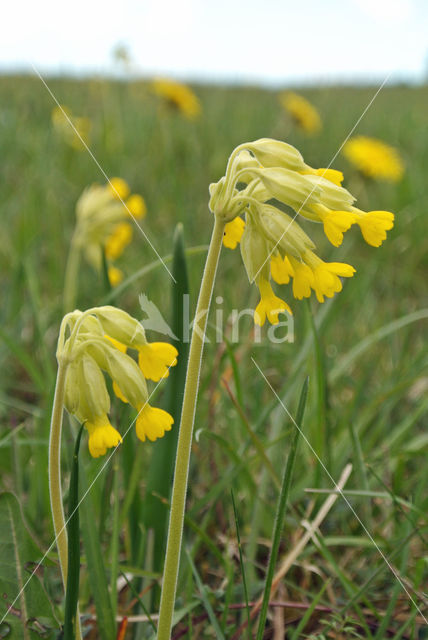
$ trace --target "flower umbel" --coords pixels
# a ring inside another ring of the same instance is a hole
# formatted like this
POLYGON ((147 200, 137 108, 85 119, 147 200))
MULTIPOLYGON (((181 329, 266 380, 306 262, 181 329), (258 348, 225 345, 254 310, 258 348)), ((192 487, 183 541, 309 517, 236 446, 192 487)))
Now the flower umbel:
POLYGON ((342 185, 343 173, 332 169, 314 168, 306 164, 298 150, 288 144, 270 139, 261 139, 238 146, 230 156, 225 175, 216 183, 210 185, 210 208, 216 217, 226 222, 222 244, 233 250, 240 243, 242 259, 250 282, 255 282, 260 290, 261 299, 255 311, 255 323, 262 325, 266 318, 273 324, 278 323, 278 313, 286 311, 291 314, 291 308, 275 294, 270 283, 271 278, 278 284, 288 284, 291 279, 294 298, 301 299, 315 293, 320 303, 342 289, 342 278, 352 276, 356 271, 351 265, 336 262, 326 263, 316 256, 314 243, 296 221, 298 215, 309 220, 322 223, 326 237, 336 247, 342 243, 344 234, 354 224, 358 225, 366 242, 373 246, 380 246, 388 231, 393 227, 394 214, 383 211, 364 212, 354 206, 355 198, 342 185), (294 211, 294 217, 290 217, 284 210, 284 206, 294 211))
POLYGON ((296 123, 299 128, 309 135, 317 133, 321 129, 322 125, 320 116, 316 108, 306 99, 301 95, 291 92, 284 92, 279 95, 279 100, 284 109, 287 111, 296 123))
POLYGON ((112 379, 114 394, 123 401, 132 405, 138 412, 136 427, 138 436, 143 442, 147 436, 151 441, 163 436, 165 431, 170 430, 173 420, 169 413, 149 405, 146 378, 157 380, 168 375, 168 369, 177 363, 177 349, 166 343, 148 343, 143 328, 139 322, 127 313, 114 307, 105 306, 90 309, 84 312, 77 310, 65 316, 62 324, 57 353, 58 361, 66 364, 67 368, 65 383, 65 405, 68 411, 84 424, 89 434, 89 451, 94 458, 104 455, 108 448, 117 446, 122 440, 120 433, 109 422, 110 402, 104 372, 112 379), (138 350, 140 366, 127 352, 128 348, 138 350))
POLYGON ((365 136, 357 136, 347 141, 344 147, 343 152, 346 158, 364 175, 369 178, 394 182, 398 182, 402 177, 404 173, 404 164, 397 150, 393 147, 377 139, 365 136))
POLYGON ((198 98, 188 86, 172 80, 158 78, 153 84, 153 92, 168 103, 171 106, 181 112, 184 116, 190 120, 196 119, 200 114, 201 110, 201 106, 198 98))

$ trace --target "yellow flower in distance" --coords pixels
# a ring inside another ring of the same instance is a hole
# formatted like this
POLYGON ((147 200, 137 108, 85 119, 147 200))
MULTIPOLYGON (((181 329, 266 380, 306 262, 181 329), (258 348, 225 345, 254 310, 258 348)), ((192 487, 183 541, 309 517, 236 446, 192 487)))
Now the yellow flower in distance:
POLYGON ((85 117, 75 117, 67 106, 57 106, 52 109, 51 117, 52 123, 55 130, 63 139, 64 141, 76 150, 83 150, 90 142, 91 121, 85 117))
POLYGON ((171 80, 158 78, 153 83, 153 89, 154 93, 180 112, 187 118, 191 120, 195 119, 201 114, 201 106, 198 98, 189 87, 181 83, 171 80))
POLYGON ((119 223, 113 230, 111 234, 107 239, 104 247, 106 258, 109 260, 116 260, 123 252, 124 248, 129 245, 132 239, 133 231, 132 226, 128 223, 119 223))
POLYGON ((118 258, 131 240, 133 230, 129 224, 130 218, 141 218, 146 212, 144 200, 139 194, 130 194, 129 185, 122 178, 114 177, 105 185, 94 184, 84 190, 76 205, 76 216, 77 222, 72 242, 75 249, 83 249, 86 258, 98 271, 101 267, 102 261, 102 251, 105 251, 107 259, 114 260, 118 258))
POLYGON ((342 186, 343 174, 337 170, 312 167, 306 164, 298 150, 286 143, 265 138, 237 146, 230 156, 225 175, 216 183, 210 185, 209 209, 225 223, 224 245, 234 248, 240 243, 241 255, 250 283, 254 282, 260 290, 260 301, 255 310, 254 321, 261 326, 267 318, 273 324, 278 323, 279 313, 292 311, 287 303, 277 296, 272 289, 271 280, 279 284, 288 284, 292 279, 292 293, 298 299, 309 297, 313 291, 320 303, 342 289, 342 278, 352 277, 356 270, 349 264, 336 262, 326 263, 316 255, 314 243, 297 222, 298 215, 314 222, 321 222, 327 237, 334 246, 339 246, 343 239, 343 234, 355 224, 359 226, 366 243, 378 247, 386 237, 386 231, 392 228, 394 217, 392 213, 379 211, 364 212, 354 206, 355 198, 342 186), (281 204, 295 211, 294 218, 285 212, 281 204))
POLYGON ((302 96, 293 92, 284 92, 279 95, 279 100, 283 108, 288 112, 299 127, 307 134, 315 134, 321 129, 322 125, 320 115, 314 106, 306 99, 302 96))
POLYGON ((128 210, 135 218, 140 219, 146 216, 147 210, 146 204, 144 199, 141 195, 137 194, 131 194, 129 198, 127 199, 126 204, 128 210))
POLYGON ((111 287, 115 287, 122 282, 124 273, 123 275, 123 271, 114 266, 109 266, 108 269, 108 276, 111 287))
POLYGON ((170 430, 174 420, 168 413, 149 404, 146 377, 137 363, 127 352, 127 348, 140 349, 144 354, 151 353, 149 366, 159 379, 166 376, 164 368, 176 365, 177 350, 171 345, 160 343, 148 343, 142 326, 135 318, 115 307, 106 306, 93 308, 83 312, 77 310, 64 316, 61 327, 57 353, 58 360, 67 364, 65 388, 65 405, 68 411, 84 424, 89 434, 89 451, 94 458, 104 455, 109 448, 116 447, 122 440, 120 433, 110 423, 108 416, 110 409, 110 399, 105 380, 104 373, 110 377, 115 395, 122 401, 131 405, 138 411, 137 424, 137 434, 140 439, 154 440, 170 430))
POLYGON ((361 173, 370 178, 395 182, 399 181, 402 177, 404 173, 404 164, 397 150, 393 147, 377 139, 365 136, 357 136, 347 141, 343 149, 344 155, 361 173))

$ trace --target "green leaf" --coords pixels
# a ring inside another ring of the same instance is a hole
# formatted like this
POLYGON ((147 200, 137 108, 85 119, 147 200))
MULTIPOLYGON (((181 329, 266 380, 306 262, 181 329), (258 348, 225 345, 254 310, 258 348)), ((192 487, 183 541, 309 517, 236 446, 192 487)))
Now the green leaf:
POLYGON ((79 592, 80 554, 79 513, 79 503, 78 480, 79 472, 78 457, 82 433, 84 426, 82 425, 77 436, 71 469, 68 511, 67 531, 68 535, 68 570, 66 590, 64 626, 64 640, 74 640, 75 636, 76 620, 76 615, 79 592))
POLYGON ((294 434, 284 471, 280 493, 277 505, 270 556, 266 575, 266 579, 257 633, 257 640, 262 640, 264 633, 271 589, 284 523, 288 496, 292 478, 298 443, 301 431, 308 390, 309 381, 307 377, 302 388, 296 417, 294 434))
POLYGON ((55 619, 51 604, 36 571, 39 563, 43 557, 43 553, 38 547, 26 527, 18 500, 12 493, 0 493, 0 595, 0 637, 22 638, 26 640, 40 636, 42 630, 58 629, 59 625, 55 619), (39 633, 28 628, 30 621, 34 629, 40 629, 39 633), (9 626, 10 633, 6 634, 9 626))
POLYGON ((174 419, 174 426, 172 431, 154 445, 152 458, 149 470, 144 508, 144 522, 147 530, 153 529, 155 534, 153 567, 153 571, 161 571, 163 566, 168 520, 168 512, 161 503, 158 496, 164 497, 169 502, 173 474, 186 372, 189 346, 184 340, 184 297, 189 292, 186 256, 184 245, 182 225, 178 224, 175 230, 172 273, 176 281, 172 287, 172 318, 171 329, 178 340, 173 342, 179 353, 177 364, 170 372, 168 380, 168 409, 174 419))
POLYGON ((98 637, 104 640, 114 640, 116 636, 116 626, 111 606, 101 546, 97 528, 94 524, 94 516, 95 510, 93 503, 91 492, 86 490, 87 484, 86 474, 83 464, 80 469, 80 473, 82 480, 82 488, 83 498, 80 505, 80 511, 82 518, 81 523, 83 540, 86 553, 89 580, 92 596, 94 600, 97 614, 98 637))

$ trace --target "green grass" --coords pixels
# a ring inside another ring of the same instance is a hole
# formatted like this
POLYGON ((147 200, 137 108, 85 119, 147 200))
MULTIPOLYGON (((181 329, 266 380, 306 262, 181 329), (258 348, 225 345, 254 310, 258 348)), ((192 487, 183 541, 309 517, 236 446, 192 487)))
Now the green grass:
MULTIPOLYGON (((240 343, 216 343, 213 328, 205 352, 196 422, 183 555, 179 582, 175 633, 185 638, 231 638, 248 618, 241 572, 245 569, 250 603, 263 593, 280 479, 291 444, 293 425, 252 362, 253 357, 293 416, 305 376, 311 377, 303 431, 336 481, 348 461, 354 465, 346 496, 403 582, 414 603, 397 582, 343 499, 338 500, 286 576, 273 600, 283 604, 287 639, 299 628, 299 637, 428 638, 417 606, 427 615, 423 585, 427 583, 428 483, 426 420, 427 354, 424 344, 427 293, 426 234, 427 169, 426 114, 428 87, 385 87, 360 123, 357 132, 378 137, 398 148, 407 166, 400 184, 365 182, 339 153, 332 167, 345 171, 345 183, 363 209, 385 209, 396 213, 396 224, 379 250, 365 245, 357 229, 349 230, 339 250, 328 245, 319 226, 307 225, 322 258, 352 263, 358 271, 331 303, 306 305, 292 299, 289 286, 281 291, 294 310, 295 343, 272 344, 264 327, 261 344, 251 342, 252 320, 240 321, 240 343), (241 534, 242 564, 238 552, 236 520, 241 534)), ((47 484, 47 441, 56 365, 55 348, 62 311, 62 290, 67 252, 74 225, 76 200, 88 183, 105 181, 89 154, 68 147, 51 126, 52 99, 38 78, 0 77, 0 137, 2 145, 0 280, 2 299, 0 310, 0 487, 17 495, 28 527, 42 549, 47 550, 53 539, 47 484)), ((237 144, 260 137, 275 137, 296 145, 310 165, 326 167, 377 89, 373 88, 322 88, 303 92, 319 109, 325 126, 319 135, 310 139, 297 131, 281 110, 276 93, 252 88, 195 87, 204 111, 195 123, 160 105, 147 84, 100 80, 74 81, 57 78, 47 82, 60 103, 92 121, 91 149, 108 176, 121 176, 147 200, 148 212, 142 226, 161 257, 172 254, 175 225, 182 222, 186 248, 204 245, 209 241, 211 216, 207 209, 208 185, 223 175, 228 155, 237 144)), ((142 527, 146 485, 153 445, 138 443, 132 429, 115 458, 119 466, 114 479, 111 463, 91 489, 92 515, 107 574, 127 575, 117 601, 118 615, 157 614, 154 586, 160 579, 151 562, 152 535, 142 527), (112 495, 127 506, 117 549, 110 536, 119 526, 112 495), (126 501, 131 477, 133 495, 126 501)), ((302 439, 294 471, 277 567, 303 534, 301 519, 313 520, 327 496, 304 489, 329 489, 332 484, 302 439)), ((143 274, 119 295, 116 303, 139 318, 138 295, 143 291, 171 319, 170 277, 162 266, 144 271, 157 257, 136 228, 133 241, 118 263, 128 277, 143 268, 143 274)), ((248 283, 238 251, 223 250, 215 292, 224 302, 214 304, 211 321, 222 308, 225 320, 232 310, 256 306, 256 291, 248 283)), ((81 262, 78 308, 101 305, 106 294, 102 277, 81 262)), ((63 601, 54 549, 45 562, 43 581, 59 620, 63 620, 63 601)), ((82 613, 95 616, 93 588, 83 546, 79 605, 82 613)), ((192 309, 195 305, 205 253, 196 251, 187 257, 192 309)), ((64 486, 67 491, 75 433, 64 420, 64 486)), ((104 463, 88 458, 84 433, 80 458, 88 484, 104 463)), ((126 638, 151 638, 152 622, 129 622, 126 638)), ((270 638, 280 619, 278 607, 269 609, 265 638, 270 638)), ((112 417, 124 432, 132 417, 116 406, 112 417)), ((166 407, 168 402, 166 382, 156 401, 166 407)), ((6 592, 0 576, 0 593, 6 592)))

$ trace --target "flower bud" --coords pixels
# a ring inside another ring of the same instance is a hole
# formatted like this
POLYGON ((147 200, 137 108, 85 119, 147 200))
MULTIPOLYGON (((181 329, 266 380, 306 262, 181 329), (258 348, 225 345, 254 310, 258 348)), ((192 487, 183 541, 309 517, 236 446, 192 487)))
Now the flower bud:
POLYGON ((293 255, 298 258, 308 249, 312 249, 316 247, 309 237, 300 227, 296 221, 286 214, 273 206, 264 204, 260 209, 260 221, 264 232, 273 245, 281 248, 285 253, 293 255))
POLYGON ((260 272, 269 274, 269 252, 267 242, 263 234, 250 216, 247 216, 246 225, 242 236, 240 245, 241 253, 244 264, 250 283, 253 282, 256 277, 260 272))
POLYGON ((282 167, 290 170, 299 171, 303 171, 306 165, 300 152, 291 145, 283 142, 268 138, 262 138, 244 146, 255 155, 263 167, 282 167))
POLYGON ((258 169, 251 170, 263 183, 270 193, 272 198, 275 198, 291 207, 296 211, 300 209, 304 203, 318 202, 321 194, 321 190, 317 185, 313 185, 308 179, 308 176, 304 176, 288 169, 275 167, 274 168, 258 169))
POLYGON ((344 188, 335 184, 329 180, 320 176, 310 175, 306 175, 305 178, 311 183, 321 189, 320 202, 331 210, 350 210, 355 200, 351 193, 344 188))
POLYGON ((131 348, 136 348, 140 345, 147 343, 144 329, 141 323, 124 311, 112 306, 105 306, 96 308, 96 315, 100 321, 106 334, 131 348))

